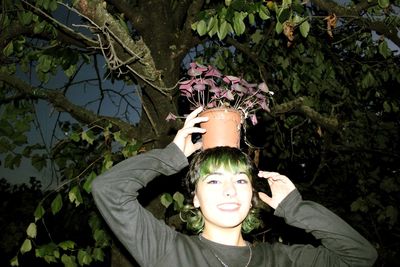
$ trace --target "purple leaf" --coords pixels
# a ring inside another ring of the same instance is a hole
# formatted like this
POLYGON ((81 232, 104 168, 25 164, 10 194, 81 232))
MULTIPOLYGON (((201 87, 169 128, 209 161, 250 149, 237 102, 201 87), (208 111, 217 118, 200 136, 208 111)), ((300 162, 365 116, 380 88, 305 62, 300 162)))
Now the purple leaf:
POLYGON ((255 114, 251 114, 250 117, 250 119, 253 125, 256 125, 258 123, 257 118, 255 114))
POLYGON ((266 83, 264 81, 262 84, 261 82, 258 86, 258 89, 264 92, 268 93, 269 91, 269 89, 266 83))
POLYGON ((188 75, 192 77, 194 77, 198 76, 202 74, 202 71, 198 69, 194 69, 192 68, 188 70, 188 75))
POLYGON ((204 84, 197 84, 193 86, 193 89, 196 91, 204 91, 206 88, 204 84))
POLYGON ((236 91, 239 92, 247 93, 245 92, 249 91, 244 87, 238 83, 234 83, 236 84, 233 84, 231 88, 236 91))
POLYGON ((166 121, 175 120, 176 120, 177 116, 176 116, 170 112, 166 118, 166 121))
POLYGON ((240 78, 239 78, 235 76, 232 76, 228 75, 224 77, 223 80, 224 81, 229 84, 230 82, 235 83, 236 83, 240 82, 240 78))
POLYGON ((209 66, 209 70, 205 73, 205 77, 210 77, 208 76, 214 77, 218 77, 219 79, 222 75, 219 71, 211 66, 209 66))

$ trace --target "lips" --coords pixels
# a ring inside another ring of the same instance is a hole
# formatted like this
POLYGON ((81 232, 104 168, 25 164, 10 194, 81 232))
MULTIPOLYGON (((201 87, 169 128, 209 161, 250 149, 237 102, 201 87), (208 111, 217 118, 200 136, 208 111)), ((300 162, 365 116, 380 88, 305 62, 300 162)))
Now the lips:
POLYGON ((217 205, 217 208, 223 211, 236 211, 240 209, 240 205, 239 203, 231 202, 227 203, 222 203, 217 205))

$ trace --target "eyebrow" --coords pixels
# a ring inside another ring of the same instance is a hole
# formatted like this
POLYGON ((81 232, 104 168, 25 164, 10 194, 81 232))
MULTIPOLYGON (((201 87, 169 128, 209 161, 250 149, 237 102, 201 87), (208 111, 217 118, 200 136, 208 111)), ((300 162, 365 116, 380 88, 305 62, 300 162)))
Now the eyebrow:
MULTIPOLYGON (((206 178, 211 175, 224 175, 224 173, 216 171, 212 172, 211 172, 204 177, 206 178)), ((241 171, 233 173, 235 175, 242 174, 249 175, 244 171, 241 171)))

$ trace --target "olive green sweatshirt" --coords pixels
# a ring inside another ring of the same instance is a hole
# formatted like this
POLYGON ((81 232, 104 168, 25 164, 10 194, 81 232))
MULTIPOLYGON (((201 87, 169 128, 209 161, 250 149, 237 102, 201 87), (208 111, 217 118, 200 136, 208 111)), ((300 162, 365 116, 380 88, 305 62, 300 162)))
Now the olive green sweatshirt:
MULTIPOLYGON (((141 266, 174 267, 190 267, 223 266, 221 260, 230 267, 244 267, 250 258, 250 247, 240 247, 223 245, 195 236, 189 236, 178 232, 166 225, 164 221, 158 220, 148 211, 140 205, 137 199, 139 190, 156 177, 163 175, 163 180, 178 172, 188 165, 188 160, 176 145, 172 143, 164 149, 156 149, 123 161, 95 179, 92 185, 92 191, 96 205, 109 226, 129 252, 141 266)), ((259 243, 251 246, 251 263, 247 266, 303 266, 307 267, 314 266, 372 266, 377 258, 377 252, 369 242, 339 217, 322 206, 314 202, 302 200, 298 191, 294 189, 280 204, 275 211, 276 216, 283 217, 287 224, 303 229, 313 235, 322 242, 318 248, 310 245, 286 245, 279 243, 259 243)))

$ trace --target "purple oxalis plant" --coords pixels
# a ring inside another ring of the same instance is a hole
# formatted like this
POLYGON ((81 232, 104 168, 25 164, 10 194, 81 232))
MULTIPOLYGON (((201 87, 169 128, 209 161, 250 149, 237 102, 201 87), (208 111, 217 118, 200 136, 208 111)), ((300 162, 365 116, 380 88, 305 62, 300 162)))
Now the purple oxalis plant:
MULTIPOLYGON (((193 109, 202 106, 206 109, 215 108, 232 108, 241 111, 245 119, 249 117, 254 126, 257 122, 255 112, 261 109, 269 111, 269 99, 273 94, 264 82, 259 84, 253 83, 249 83, 242 78, 234 76, 221 74, 215 67, 202 65, 195 62, 191 62, 188 72, 189 79, 179 82, 179 88, 181 95, 187 98, 193 109)), ((176 118, 174 114, 169 114, 167 120, 176 118)))

